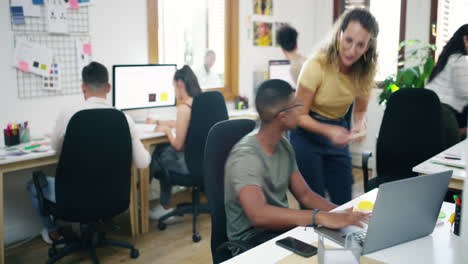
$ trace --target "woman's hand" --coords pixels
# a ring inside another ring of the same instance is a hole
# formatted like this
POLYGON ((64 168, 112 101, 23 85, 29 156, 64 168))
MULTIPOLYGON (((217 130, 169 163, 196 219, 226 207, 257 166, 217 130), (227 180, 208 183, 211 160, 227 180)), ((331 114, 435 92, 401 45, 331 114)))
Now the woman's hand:
POLYGON ((342 127, 334 125, 330 125, 328 129, 327 128, 328 131, 327 136, 329 139, 334 145, 343 147, 347 145, 350 142, 351 138, 351 133, 346 129, 342 127))
POLYGON ((170 131, 171 130, 170 127, 162 125, 159 125, 155 127, 154 131, 157 132, 163 132, 167 134, 169 130, 170 131))
POLYGON ((147 118, 144 123, 147 124, 154 124, 158 125, 159 122, 160 121, 152 118, 147 118))
POLYGON ((356 121, 355 122, 353 127, 351 130, 351 141, 361 143, 365 139, 367 127, 366 120, 365 118, 360 119, 362 120, 356 121), (360 134, 358 137, 357 134, 360 134))

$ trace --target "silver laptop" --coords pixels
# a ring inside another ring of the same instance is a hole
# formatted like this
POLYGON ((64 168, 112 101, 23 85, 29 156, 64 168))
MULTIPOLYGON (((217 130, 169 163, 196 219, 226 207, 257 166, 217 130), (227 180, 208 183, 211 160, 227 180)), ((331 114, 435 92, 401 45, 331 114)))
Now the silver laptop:
POLYGON ((415 177, 387 183, 380 185, 372 215, 367 230, 355 226, 351 226, 340 229, 331 229, 320 226, 315 229, 316 232, 343 246, 344 246, 347 233, 352 233, 361 244, 363 250, 362 255, 369 253, 423 237, 432 233, 434 228, 452 175, 452 170, 440 173, 415 177))

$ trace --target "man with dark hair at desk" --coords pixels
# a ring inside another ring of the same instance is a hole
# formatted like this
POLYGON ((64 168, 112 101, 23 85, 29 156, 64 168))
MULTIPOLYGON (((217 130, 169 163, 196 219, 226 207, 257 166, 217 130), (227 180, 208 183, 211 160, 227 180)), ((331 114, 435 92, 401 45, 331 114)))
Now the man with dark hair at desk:
MULTIPOLYGON (((111 87, 109 80, 108 72, 105 66, 97 62, 92 62, 82 69, 82 90, 85 101, 80 104, 63 109, 59 114, 56 124, 51 136, 51 145, 53 149, 60 153, 62 146, 67 126, 73 115, 82 110, 89 109, 112 108, 106 99, 111 87)), ((47 243, 51 244, 53 240, 59 239, 60 235, 57 226, 51 221, 50 217, 41 215, 39 209, 39 204, 34 184, 30 182, 27 188, 30 194, 33 206, 38 212, 41 218, 44 228, 41 233, 43 240, 47 243)), ((143 145, 138 136, 133 120, 126 114, 127 121, 129 126, 132 139, 132 153, 133 161, 138 168, 144 168, 148 166, 150 162, 150 155, 143 145)), ((48 185, 43 190, 46 200, 55 201, 55 181, 54 177, 47 177, 48 185)))
POLYGON ((302 55, 298 52, 297 40, 298 36, 298 32, 292 27, 288 25, 285 25, 277 30, 276 38, 279 45, 280 45, 283 52, 286 57, 290 62, 290 73, 291 77, 295 84, 297 84, 298 77, 303 65, 307 58, 302 55))
POLYGON ((321 225, 332 228, 339 228, 351 225, 362 225, 361 221, 367 221, 369 216, 359 212, 352 212, 352 208, 343 211, 331 212, 336 206, 315 193, 309 188, 297 167, 294 151, 284 135, 287 131, 295 128, 298 124, 299 117, 302 104, 295 96, 295 90, 285 81, 273 79, 266 81, 259 86, 255 102, 261 121, 259 132, 247 135, 236 144, 231 151, 225 166, 225 207, 227 223, 227 232, 229 240, 242 240, 258 245, 296 226, 321 225), (287 193, 288 189, 301 204, 306 210, 288 209, 287 193))

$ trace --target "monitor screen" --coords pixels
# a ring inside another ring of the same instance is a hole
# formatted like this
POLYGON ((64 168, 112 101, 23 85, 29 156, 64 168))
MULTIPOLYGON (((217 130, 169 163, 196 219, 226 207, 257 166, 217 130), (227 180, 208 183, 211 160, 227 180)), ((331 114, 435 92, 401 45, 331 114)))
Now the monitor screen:
POLYGON ((113 65, 113 106, 120 110, 125 110, 147 108, 157 107, 174 106, 176 102, 175 93, 173 85, 173 80, 176 69, 176 64, 151 64, 147 65, 113 65))
POLYGON ((288 60, 272 60, 270 61, 269 62, 269 79, 279 79, 283 80, 287 82, 293 87, 295 87, 295 83, 292 79, 290 71, 290 64, 288 60))

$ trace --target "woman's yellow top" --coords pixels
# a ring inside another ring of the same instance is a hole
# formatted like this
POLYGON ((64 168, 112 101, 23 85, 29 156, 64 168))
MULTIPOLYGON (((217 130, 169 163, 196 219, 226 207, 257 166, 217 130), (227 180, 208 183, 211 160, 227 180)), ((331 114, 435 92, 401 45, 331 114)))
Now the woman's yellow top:
POLYGON ((298 83, 311 91, 315 93, 314 100, 311 104, 310 110, 324 117, 331 119, 338 119, 344 116, 356 97, 369 97, 372 86, 364 87, 360 87, 359 82, 351 75, 340 73, 338 67, 327 62, 325 53, 309 59, 305 62, 298 79, 298 83))

